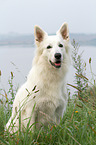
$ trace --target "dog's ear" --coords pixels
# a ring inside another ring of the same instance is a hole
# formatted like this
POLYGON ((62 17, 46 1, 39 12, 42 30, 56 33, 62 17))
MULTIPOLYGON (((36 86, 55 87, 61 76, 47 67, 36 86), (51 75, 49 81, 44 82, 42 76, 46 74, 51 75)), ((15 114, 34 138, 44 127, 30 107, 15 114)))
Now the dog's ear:
POLYGON ((42 42, 46 34, 47 36, 47 33, 42 30, 39 26, 35 25, 34 30, 34 34, 36 42, 42 42))
POLYGON ((69 33, 68 24, 65 22, 60 28, 57 32, 57 34, 61 34, 62 38, 65 40, 69 40, 69 33))

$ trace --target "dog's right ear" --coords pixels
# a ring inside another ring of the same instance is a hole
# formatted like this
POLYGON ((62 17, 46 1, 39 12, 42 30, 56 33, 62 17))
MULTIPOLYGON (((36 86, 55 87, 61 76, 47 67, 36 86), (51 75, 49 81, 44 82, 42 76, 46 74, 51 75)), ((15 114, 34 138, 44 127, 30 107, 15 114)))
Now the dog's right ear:
POLYGON ((34 30, 35 41, 40 43, 41 42, 43 41, 45 36, 48 34, 42 30, 39 26, 35 25, 34 30))

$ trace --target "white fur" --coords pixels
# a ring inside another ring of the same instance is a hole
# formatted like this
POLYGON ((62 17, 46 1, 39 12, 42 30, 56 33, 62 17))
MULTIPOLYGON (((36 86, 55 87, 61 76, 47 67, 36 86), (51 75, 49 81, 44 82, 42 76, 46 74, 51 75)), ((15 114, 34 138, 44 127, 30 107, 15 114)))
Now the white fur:
POLYGON ((56 35, 52 36, 48 36, 48 34, 42 30, 39 26, 35 26, 34 33, 37 47, 36 52, 36 54, 33 61, 33 65, 31 71, 30 71, 26 82, 21 87, 18 91, 16 95, 15 99, 13 103, 12 115, 6 125, 6 129, 9 129, 9 132, 17 131, 19 127, 19 119, 17 118, 21 117, 21 127, 25 126, 26 127, 30 119, 30 126, 35 122, 39 122, 35 124, 37 125, 35 126, 39 127, 42 125, 39 123, 43 123, 44 125, 48 125, 49 122, 52 122, 59 123, 60 119, 60 117, 63 117, 63 114, 66 109, 67 102, 68 98, 66 92, 66 83, 65 78, 66 80, 66 74, 68 70, 70 62, 69 47, 69 34, 68 27, 67 23, 64 23, 59 30, 56 35), (55 57, 53 56, 57 53, 61 53, 61 67, 59 68, 55 68, 52 64, 51 66, 50 59, 54 64, 55 62, 55 57), (48 49, 47 48, 48 44, 52 46, 52 48, 48 49), (31 90, 35 87, 33 86, 37 86, 35 90, 33 91, 31 90), (63 46, 62 48, 57 45, 62 44, 63 46), (35 93, 36 90, 39 90, 39 92, 35 93), (11 127, 14 125, 16 127, 11 127), (21 111, 21 116, 20 114, 21 111))

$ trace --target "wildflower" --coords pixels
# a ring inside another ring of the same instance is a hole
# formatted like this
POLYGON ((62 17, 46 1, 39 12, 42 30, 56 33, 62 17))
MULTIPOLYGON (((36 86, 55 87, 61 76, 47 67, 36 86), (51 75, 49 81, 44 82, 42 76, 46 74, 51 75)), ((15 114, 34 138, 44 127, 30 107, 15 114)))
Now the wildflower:
POLYGON ((91 56, 89 59, 89 65, 91 62, 91 56))
POLYGON ((11 76, 13 79, 13 72, 11 72, 11 76))
POLYGON ((0 77, 1 75, 1 69, 0 71, 0 77))
POLYGON ((88 112, 89 116, 91 113, 89 110, 88 112))
POLYGON ((75 113, 78 113, 78 111, 75 111, 75 113))
POLYGON ((53 126, 52 126, 50 130, 52 131, 54 126, 55 127, 57 126, 55 125, 53 126))
POLYGON ((52 125, 51 130, 52 132, 53 127, 52 125))
POLYGON ((0 71, 0 81, 1 79, 1 69, 0 71))

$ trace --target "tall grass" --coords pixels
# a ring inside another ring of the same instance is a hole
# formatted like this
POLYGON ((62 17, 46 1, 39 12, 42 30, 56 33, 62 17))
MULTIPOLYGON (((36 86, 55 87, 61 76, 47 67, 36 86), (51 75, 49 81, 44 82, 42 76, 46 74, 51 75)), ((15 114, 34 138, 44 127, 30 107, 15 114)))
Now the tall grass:
MULTIPOLYGON (((66 112, 61 120, 59 125, 55 124, 56 125, 49 124, 49 126, 47 127, 42 126, 40 130, 39 130, 35 128, 34 132, 33 133, 30 129, 29 123, 27 126, 28 127, 21 131, 21 122, 20 117, 21 119, 21 114, 19 114, 19 130, 15 133, 11 134, 7 131, 4 131, 4 127, 8 120, 11 114, 12 106, 13 102, 17 89, 14 87, 13 82, 14 76, 12 72, 11 73, 10 78, 8 81, 9 85, 9 89, 7 92, 2 88, 0 88, 0 144, 11 145, 19 144, 20 145, 40 145, 38 144, 45 145, 43 144, 50 145, 95 145, 96 143, 96 87, 95 83, 90 86, 90 82, 86 76, 86 65, 82 65, 82 55, 78 55, 78 45, 73 40, 73 46, 74 50, 73 55, 74 66, 76 70, 75 79, 75 86, 71 84, 70 85, 75 88, 76 91, 74 92, 73 96, 75 96, 73 100, 69 98, 67 109, 66 112), (10 98, 8 97, 10 94, 10 98)), ((2 77, 1 70, 0 72, 0 76, 2 77)), ((30 127, 35 126, 35 122, 34 124, 30 127)), ((94 76, 91 77, 95 80, 94 76)), ((91 62, 89 60, 90 64, 91 66, 91 62)))

